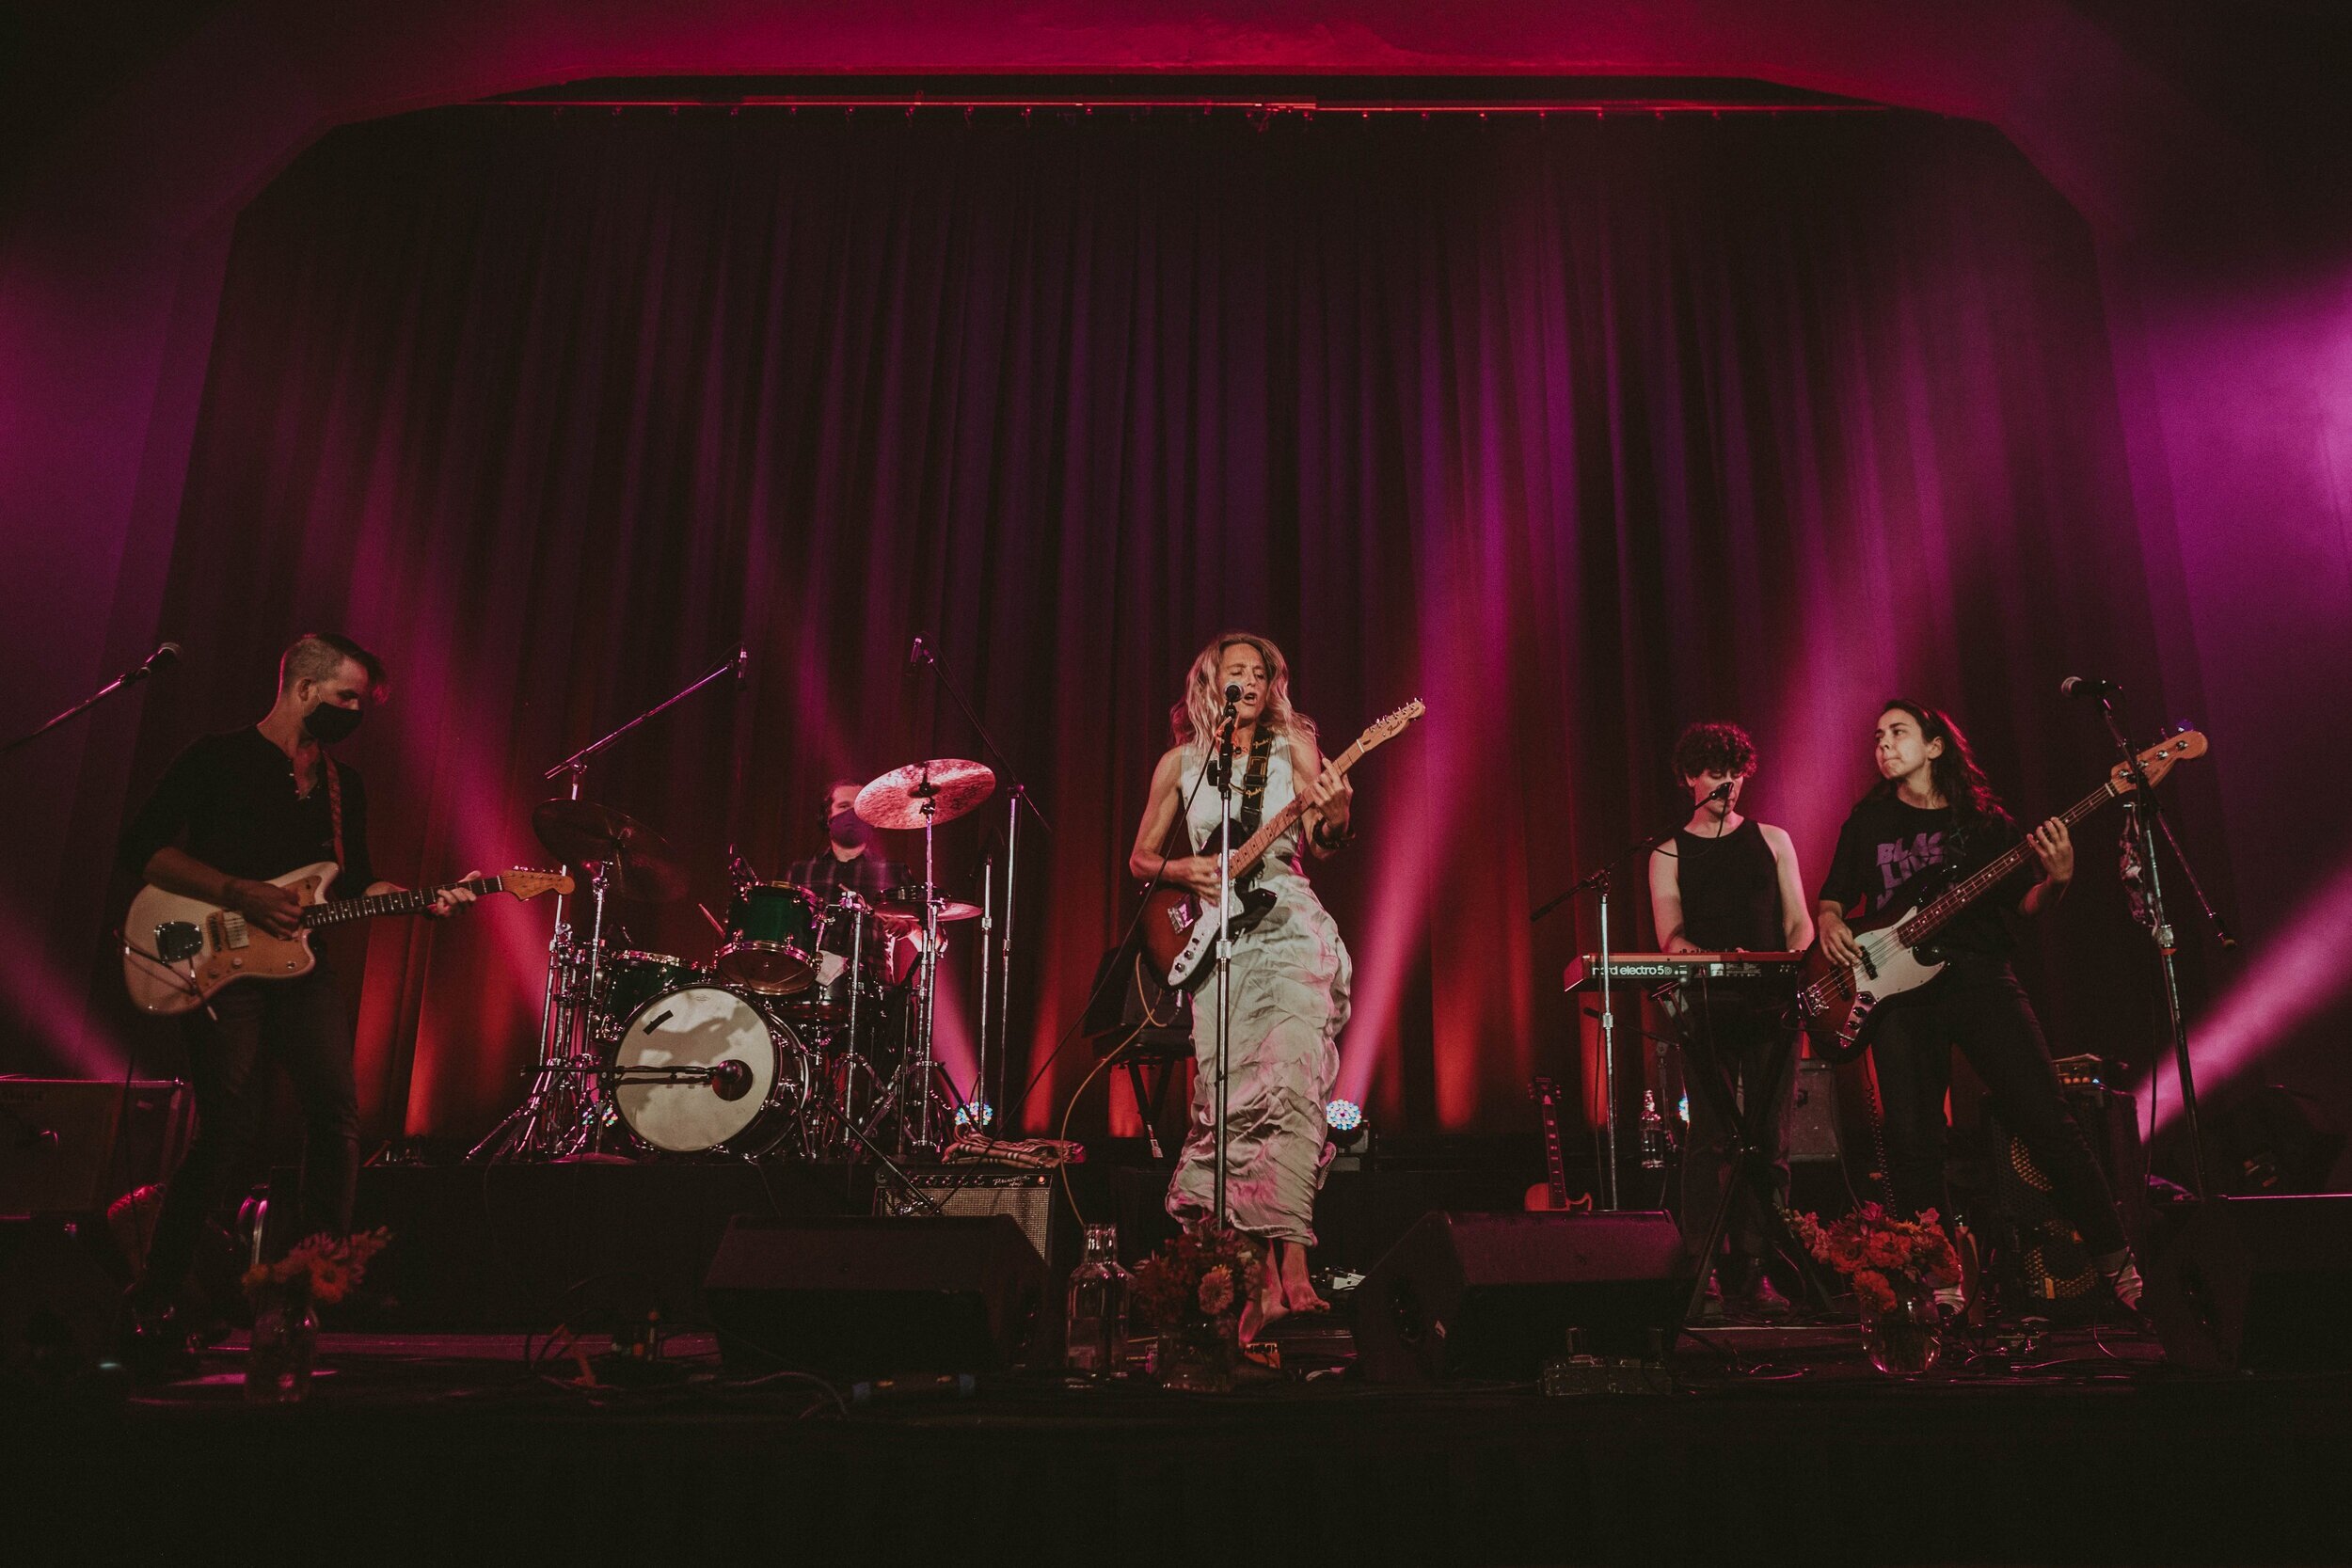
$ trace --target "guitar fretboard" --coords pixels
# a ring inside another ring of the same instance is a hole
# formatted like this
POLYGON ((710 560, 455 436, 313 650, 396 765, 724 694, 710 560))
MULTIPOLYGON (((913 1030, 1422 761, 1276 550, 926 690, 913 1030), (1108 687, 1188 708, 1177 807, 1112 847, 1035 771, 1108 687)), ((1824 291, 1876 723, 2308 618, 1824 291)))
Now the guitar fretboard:
MULTIPOLYGON (((1919 910, 1898 928, 1898 935, 1907 946, 1915 947, 1926 942, 1965 908, 2013 874, 2034 853, 2029 839, 2024 840, 1919 910)), ((2063 813, 2060 819, 2070 827, 2089 816, 2118 792, 2112 784, 2105 784, 2063 813)))
MULTIPOLYGON (((1272 818, 1263 824, 1251 837, 1233 852, 1232 876, 1237 882, 1250 871, 1272 847, 1304 814, 1307 808, 1303 797, 1295 798, 1272 818)), ((1360 736, 1328 765, 1343 776, 1369 749, 1360 736)))
POLYGON ((428 909, 448 887, 463 887, 480 895, 500 892, 503 887, 502 877, 491 877, 389 894, 330 901, 307 908, 302 914, 302 926, 312 928, 368 918, 416 913, 428 909))

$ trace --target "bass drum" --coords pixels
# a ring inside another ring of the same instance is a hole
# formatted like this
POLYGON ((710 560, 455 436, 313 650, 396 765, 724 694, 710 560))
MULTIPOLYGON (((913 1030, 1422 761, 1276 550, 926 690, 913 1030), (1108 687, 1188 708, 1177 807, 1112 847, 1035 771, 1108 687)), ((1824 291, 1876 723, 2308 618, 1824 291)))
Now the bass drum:
POLYGON ((632 1134, 652 1148, 669 1152, 757 1154, 772 1147, 793 1129, 809 1099, 813 1073, 808 1052, 795 1032, 734 991, 708 986, 692 986, 655 997, 631 1015, 614 1047, 608 1076, 613 1107, 632 1134))

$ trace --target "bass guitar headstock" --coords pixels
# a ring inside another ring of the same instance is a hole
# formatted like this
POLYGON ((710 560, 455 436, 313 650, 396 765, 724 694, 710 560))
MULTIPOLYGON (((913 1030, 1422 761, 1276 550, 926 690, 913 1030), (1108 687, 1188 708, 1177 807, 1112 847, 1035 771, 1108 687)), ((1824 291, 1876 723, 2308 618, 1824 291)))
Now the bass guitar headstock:
MULTIPOLYGON (((2209 748, 2207 738, 2200 732, 2189 730, 2177 734, 2155 745, 2138 752, 2136 759, 2139 769, 2151 786, 2160 783, 2177 762, 2203 756, 2209 748)), ((2119 763, 2110 770, 2109 781, 2113 791, 2119 795, 2133 792, 2138 786, 2129 766, 2119 763)))

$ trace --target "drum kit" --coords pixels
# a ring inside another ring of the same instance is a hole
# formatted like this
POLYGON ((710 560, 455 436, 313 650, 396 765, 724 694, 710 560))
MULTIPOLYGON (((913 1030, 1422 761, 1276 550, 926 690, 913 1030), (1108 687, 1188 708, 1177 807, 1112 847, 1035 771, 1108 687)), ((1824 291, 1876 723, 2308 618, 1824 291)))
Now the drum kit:
POLYGON ((586 913, 559 902, 548 957, 538 1057, 527 1097, 470 1154, 474 1160, 543 1160, 610 1154, 854 1159, 938 1153, 956 1121, 955 1088, 937 1069, 933 1048, 944 927, 983 915, 980 907, 943 897, 936 880, 933 830, 974 811, 995 791, 995 775, 981 763, 944 758, 898 768, 862 787, 854 810, 871 827, 924 833, 923 879, 870 899, 847 887, 820 890, 762 878, 739 856, 730 858, 731 895, 723 921, 705 910, 720 939, 707 964, 626 944, 615 902, 674 903, 691 895, 686 865, 660 832, 614 808, 578 798, 582 756, 569 761, 573 794, 546 800, 533 810, 533 832, 550 854, 586 873, 586 913))

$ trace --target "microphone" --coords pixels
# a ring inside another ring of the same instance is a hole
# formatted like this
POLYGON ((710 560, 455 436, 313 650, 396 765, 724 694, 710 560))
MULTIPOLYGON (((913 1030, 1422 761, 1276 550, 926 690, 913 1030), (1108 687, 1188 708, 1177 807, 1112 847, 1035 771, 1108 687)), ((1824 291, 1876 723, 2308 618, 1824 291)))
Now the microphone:
POLYGON ((748 645, 744 643, 739 643, 734 660, 734 677, 737 684, 740 686, 746 683, 749 658, 748 645))
POLYGON ((1728 800, 1734 788, 1734 783, 1727 781, 1712 789, 1701 803, 1706 803, 1728 800))
POLYGON ((167 641, 159 644, 141 664, 125 673, 118 684, 130 684, 146 679, 158 671, 177 662, 182 653, 181 644, 167 641))
POLYGON ((906 663, 907 669, 912 670, 930 660, 930 654, 922 636, 917 635, 912 641, 906 663))
POLYGON ((2120 684, 2097 678, 2069 675, 2059 683, 2059 691, 2063 696, 2100 701, 2122 695, 2122 689, 2120 684))
POLYGON ((1229 707, 1237 705, 1243 694, 1241 687, 1236 683, 1229 683, 1225 689, 1224 699, 1229 707))

